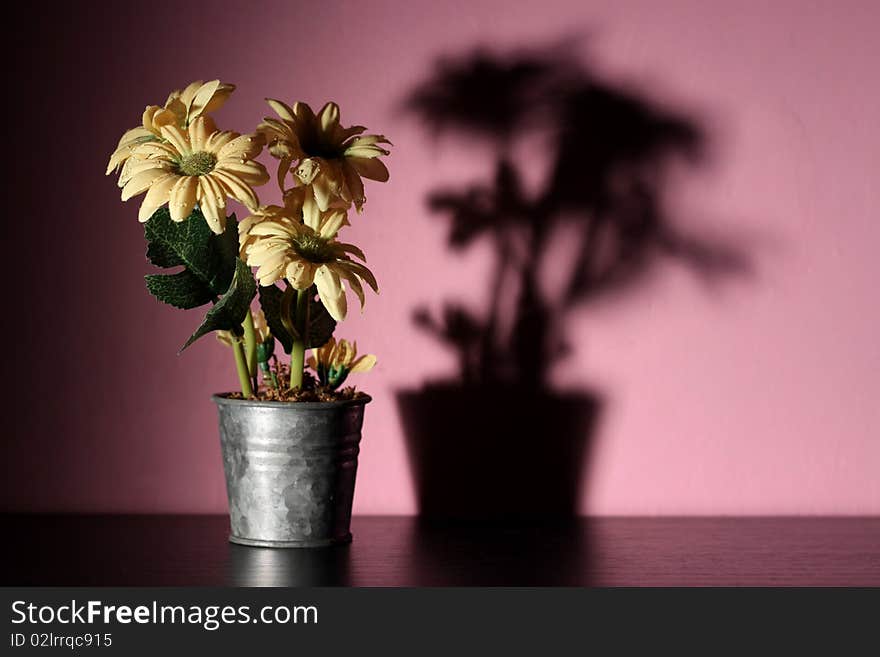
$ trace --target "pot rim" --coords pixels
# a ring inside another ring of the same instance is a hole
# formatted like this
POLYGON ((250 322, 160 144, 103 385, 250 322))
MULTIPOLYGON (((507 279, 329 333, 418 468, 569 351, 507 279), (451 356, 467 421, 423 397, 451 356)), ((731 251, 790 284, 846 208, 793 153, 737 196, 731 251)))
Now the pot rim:
POLYGON ((327 410, 351 406, 364 405, 372 401, 371 395, 363 394, 356 398, 346 400, 309 402, 241 399, 234 399, 224 396, 232 393, 216 393, 211 396, 212 401, 219 406, 223 405, 256 407, 265 408, 315 410, 327 410))

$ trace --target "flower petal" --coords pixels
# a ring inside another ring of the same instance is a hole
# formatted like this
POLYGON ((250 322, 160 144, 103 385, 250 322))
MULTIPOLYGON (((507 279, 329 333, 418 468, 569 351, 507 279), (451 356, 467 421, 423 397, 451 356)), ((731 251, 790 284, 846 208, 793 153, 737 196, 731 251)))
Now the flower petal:
POLYGON ((249 232, 252 235, 265 236, 269 237, 274 236, 288 237, 292 238, 301 234, 304 230, 294 222, 287 220, 266 220, 252 226, 249 232))
POLYGON ((151 131, 142 127, 138 127, 127 130, 119 140, 117 148, 138 143, 146 139, 154 139, 158 136, 151 131))
POLYGON ((347 218, 347 214, 346 210, 336 209, 329 213, 323 220, 319 233, 323 237, 327 239, 334 238, 342 226, 349 225, 347 218))
POLYGON ((204 150, 213 153, 217 153, 229 142, 239 137, 239 133, 232 131, 217 131, 210 135, 204 146, 204 150))
POLYGON ((215 171, 220 170, 235 176, 250 185, 261 185, 267 182, 270 177, 264 166, 260 163, 255 161, 247 161, 243 162, 237 158, 225 158, 218 161, 215 167, 215 171))
POLYGON ((338 105, 333 102, 327 102, 318 113, 319 124, 323 132, 331 134, 335 127, 339 125, 340 117, 340 111, 338 105))
POLYGON ((146 142, 152 141, 158 139, 155 135, 149 131, 143 128, 135 128, 128 131, 122 136, 116 149, 111 156, 106 171, 106 176, 114 171, 131 156, 133 149, 137 146, 146 142))
POLYGON ((390 178, 389 173, 386 167, 382 161, 376 158, 351 157, 347 157, 346 162, 352 166, 362 177, 381 182, 385 182, 390 178))
POLYGON ((194 152, 204 151, 208 138, 217 131, 214 121, 210 117, 200 116, 191 123, 188 130, 191 147, 194 152))
POLYGON ((161 131, 162 137, 168 141, 177 151, 181 155, 189 155, 191 151, 189 136, 176 126, 170 126, 166 125, 161 127, 161 131))
POLYGON ((122 201, 126 201, 132 197, 144 192, 150 187, 154 180, 166 173, 161 167, 156 167, 141 172, 131 178, 124 187, 121 194, 122 201))
POLYGON ((130 178, 129 172, 133 164, 139 160, 134 159, 136 158, 128 157, 122 164, 118 179, 117 184, 120 188, 125 186, 125 185, 130 178))
POLYGON ((200 176, 199 183, 198 202, 206 221, 214 234, 221 234, 225 231, 226 222, 225 191, 220 184, 210 176, 200 176))
POLYGON ((310 263, 298 258, 289 263, 286 268, 285 277, 295 289, 300 290, 308 289, 314 282, 316 267, 310 263))
POLYGON ((196 202, 198 186, 198 176, 184 176, 179 179, 171 190, 169 201, 169 207, 171 219, 176 222, 184 221, 192 212, 196 202))
POLYGON ((182 126, 186 124, 187 112, 187 108, 180 98, 173 93, 166 102, 165 107, 168 111, 172 112, 175 117, 174 125, 182 126))
POLYGON ((378 293, 379 291, 376 279, 370 270, 365 266, 353 260, 337 261, 337 267, 345 268, 351 271, 365 281, 372 288, 374 292, 378 293))
POLYGON ((360 176, 351 164, 346 161, 343 164, 342 169, 351 200, 359 212, 366 200, 364 193, 364 186, 360 176))
POLYGON ((316 270, 314 281, 322 302, 330 315, 337 321, 344 321, 347 311, 347 304, 344 289, 338 275, 327 266, 323 265, 316 270))
POLYGON ((336 339, 331 336, 329 340, 323 346, 318 349, 319 360, 322 364, 329 365, 331 356, 336 344, 336 339))
POLYGON ((132 149, 131 153, 133 157, 141 159, 152 159, 163 158, 169 160, 175 160, 179 157, 179 153, 171 144, 155 141, 148 142, 139 144, 132 149))
POLYGON ((147 123, 145 113, 145 118, 144 127, 158 133, 162 125, 178 125, 178 117, 173 110, 162 108, 157 108, 150 118, 149 123, 147 123))
POLYGON ((209 175, 215 178, 226 189, 228 194, 240 202, 252 211, 256 210, 259 204, 256 194, 246 183, 236 176, 221 169, 215 168, 209 175))
POLYGON ((216 111, 221 107, 235 90, 237 86, 227 83, 221 83, 202 111, 203 115, 216 111))
POLYGON ((143 160, 131 158, 126 161, 118 181, 119 187, 124 187, 133 177, 151 169, 169 170, 171 164, 161 160, 156 159, 148 160, 143 160))
POLYGON ((306 158, 301 161, 295 172, 297 177, 303 185, 310 185, 321 171, 321 166, 320 161, 314 158, 306 158))
POLYGON ((219 80, 212 80, 202 85, 195 94, 188 108, 188 120, 192 121, 201 115, 219 88, 221 84, 219 80))
POLYGON ((389 140, 382 135, 369 134, 357 137, 349 143, 349 148, 354 148, 368 146, 373 146, 380 143, 391 144, 389 140))
POLYGON ((349 286, 358 298, 360 305, 362 311, 365 304, 365 296, 363 287, 357 275, 345 267, 338 267, 337 269, 340 276, 349 282, 349 286))
POLYGON ((280 157, 277 170, 277 181, 279 188, 283 190, 285 186, 285 180, 290 169, 292 161, 292 157, 280 157))
POLYGON ((287 121, 296 122, 296 116, 292 108, 282 101, 267 98, 266 101, 279 117, 287 121))
POLYGON ((356 353, 356 345, 353 345, 346 340, 343 339, 338 342, 338 349, 333 360, 333 364, 346 368, 348 368, 356 353))
POLYGON ((319 232, 321 221, 321 212, 313 196, 310 194, 304 197, 302 205, 302 215, 303 223, 314 231, 319 232))
POLYGON ((332 347, 329 351, 327 358, 328 365, 333 366, 340 364, 342 355, 344 352, 344 340, 336 341, 334 340, 332 347))
POLYGON ((377 362, 377 357, 372 354, 367 354, 355 360, 352 364, 350 371, 352 373, 364 373, 373 369, 377 362))
POLYGON ((294 115, 298 123, 305 125, 312 124, 316 118, 314 113, 311 108, 307 103, 299 101, 300 102, 295 102, 292 108, 294 115))
POLYGON ((248 263, 254 266, 261 266, 267 263, 274 263, 278 262, 278 258, 283 258, 286 263, 284 257, 288 250, 288 246, 284 242, 274 243, 269 240, 260 240, 252 243, 246 252, 248 263))
POLYGON ((261 133, 267 134, 272 138, 290 142, 299 142, 294 128, 294 124, 269 117, 265 117, 263 121, 257 126, 257 131, 261 133))
POLYGON ((354 136, 364 132, 367 128, 363 126, 351 126, 347 128, 343 128, 340 126, 336 132, 337 138, 340 143, 342 143, 354 136))
POLYGON ((362 250, 358 247, 352 244, 338 242, 334 244, 335 247, 345 253, 349 253, 353 255, 363 261, 366 262, 365 256, 362 250))
POLYGON ((258 155, 262 149, 264 139, 261 135, 251 134, 245 134, 234 139, 225 144, 220 150, 216 152, 218 159, 222 159, 228 157, 245 157, 249 159, 258 155))
POLYGON ((322 211, 326 211, 329 207, 333 197, 330 187, 329 181, 327 177, 322 175, 314 179, 311 186, 317 206, 322 211))
POLYGON ((143 223, 149 220, 158 208, 165 204, 169 201, 170 192, 180 176, 173 173, 166 173, 166 175, 154 180, 143 201, 139 210, 138 220, 143 223))
POLYGON ((201 80, 191 82, 183 91, 178 90, 172 93, 169 97, 169 103, 174 98, 178 98, 188 109, 197 92, 205 83, 201 80))
POLYGON ((389 151, 375 146, 361 146, 357 147, 349 147, 344 152, 345 157, 361 157, 369 159, 389 154, 389 151))
POLYGON ((256 271, 256 276, 260 285, 264 287, 271 285, 278 281, 283 275, 285 265, 283 262, 273 268, 269 269, 270 268, 261 267, 256 271))

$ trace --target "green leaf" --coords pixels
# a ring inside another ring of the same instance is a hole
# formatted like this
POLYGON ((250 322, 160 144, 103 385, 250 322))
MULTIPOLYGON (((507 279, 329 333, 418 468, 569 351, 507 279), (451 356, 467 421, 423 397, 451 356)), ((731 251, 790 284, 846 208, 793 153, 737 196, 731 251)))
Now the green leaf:
POLYGON ((235 259, 236 270, 228 290, 222 295, 218 301, 207 313, 203 322, 183 346, 180 351, 184 350, 199 338, 215 330, 224 330, 231 331, 239 336, 243 334, 242 324, 249 309, 256 292, 256 283, 248 266, 239 259, 235 259))
POLYGON ((159 300, 180 309, 191 309, 216 300, 217 296, 208 286, 187 268, 178 273, 169 275, 149 275, 145 276, 147 288, 151 294, 159 300))
POLYGON ((259 286, 258 291, 259 297, 259 301, 271 333, 281 344, 284 351, 289 354, 292 349, 292 337, 283 326, 280 313, 281 301, 283 293, 275 284, 267 286, 259 286))
MULTIPOLYGON (((281 302, 283 295, 282 290, 274 285, 259 288, 259 300, 271 332, 280 342, 285 353, 291 353, 293 342, 293 337, 285 327, 281 319, 281 302)), ((308 348, 317 348, 324 345, 332 336, 336 326, 335 321, 317 297, 316 288, 312 285, 310 292, 308 348)))
POLYGON ((216 250, 217 257, 222 265, 222 273, 221 280, 217 282, 221 284, 224 277, 228 276, 228 281, 221 291, 225 291, 236 271, 236 260, 239 256, 239 240, 238 223, 235 213, 228 216, 224 233, 217 235, 212 234, 213 244, 216 250))
POLYGON ((148 288, 158 299, 177 307, 194 307, 187 305, 178 305, 181 299, 193 302, 197 299, 204 299, 201 305, 225 293, 229 287, 235 273, 238 248, 237 222, 234 214, 227 219, 227 227, 223 234, 217 236, 211 231, 198 207, 182 222, 172 222, 168 207, 161 207, 145 224, 145 235, 148 242, 147 258, 157 267, 164 268, 183 266, 190 275, 177 278, 173 281, 158 281, 159 274, 148 280, 148 288), (162 292, 167 289, 174 292, 166 296, 162 292), (205 290, 210 290, 212 296, 208 298, 205 290))
POLYGON ((176 254, 174 250, 164 243, 159 241, 148 241, 147 257, 150 262, 158 267, 165 268, 169 268, 185 264, 185 262, 176 254))
POLYGON ((314 285, 311 289, 313 296, 310 297, 309 318, 309 330, 306 348, 318 348, 324 345, 332 336, 336 326, 336 322, 331 316, 318 297, 314 285))

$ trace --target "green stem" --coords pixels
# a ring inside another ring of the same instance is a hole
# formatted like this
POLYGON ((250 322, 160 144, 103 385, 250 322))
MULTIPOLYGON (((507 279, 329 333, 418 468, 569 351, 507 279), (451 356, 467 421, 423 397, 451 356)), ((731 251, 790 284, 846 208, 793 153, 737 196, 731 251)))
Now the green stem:
POLYGON ((263 381, 265 385, 274 389, 278 389, 277 379, 268 362, 260 362, 259 365, 262 375, 263 381))
POLYGON ((309 294, 308 290, 297 290, 297 296, 294 323, 296 331, 291 352, 290 379, 290 390, 302 388, 303 375, 305 360, 305 352, 307 343, 309 294))
POLYGON ((297 332, 291 313, 292 304, 297 292, 293 286, 288 284, 283 293, 280 306, 280 318, 285 329, 292 338, 296 338, 297 332))
POLYGON ((249 373, 252 378, 256 376, 257 368, 257 345, 256 336, 252 313, 248 311, 243 323, 244 335, 244 341, 247 364, 249 373))
POLYGON ((258 390, 257 363, 257 340, 252 313, 248 310, 243 324, 244 336, 244 346, 247 366, 252 385, 253 390, 258 390))
POLYGON ((248 370, 246 357, 243 344, 241 340, 235 340, 233 343, 233 350, 237 372, 239 377, 242 395, 246 398, 253 396, 253 390, 250 375, 248 370))
POLYGON ((277 357, 273 356, 273 363, 271 367, 271 377, 273 388, 280 391, 280 384, 279 365, 279 361, 277 357))

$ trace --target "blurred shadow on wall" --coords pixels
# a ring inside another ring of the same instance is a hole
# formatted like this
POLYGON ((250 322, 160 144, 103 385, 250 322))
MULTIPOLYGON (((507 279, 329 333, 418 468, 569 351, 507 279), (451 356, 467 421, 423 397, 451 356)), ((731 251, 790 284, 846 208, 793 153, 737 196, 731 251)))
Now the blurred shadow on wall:
POLYGON ((576 56, 572 43, 503 54, 482 50, 438 61, 429 77, 409 92, 404 108, 421 119, 430 135, 457 137, 489 146, 491 175, 460 187, 437 188, 427 195, 427 206, 450 222, 449 247, 458 252, 481 240, 489 240, 494 252, 488 309, 478 314, 460 302, 448 301, 438 313, 422 306, 414 312, 414 323, 456 352, 460 375, 453 380, 426 382, 421 389, 397 393, 422 519, 531 524, 571 520, 577 513, 582 482, 596 441, 595 431, 602 406, 601 396, 588 390, 560 391, 550 384, 550 369, 572 349, 564 328, 571 311, 600 298, 622 294, 647 277, 657 262, 668 258, 684 264, 709 283, 748 270, 748 260, 739 248, 677 229, 662 202, 671 165, 697 166, 706 161, 706 134, 693 118, 653 102, 644 94, 602 78, 576 56), (524 159, 516 157, 523 139, 546 138, 546 165, 537 191, 526 189, 524 159), (541 280, 548 266, 566 269, 551 290, 541 280), (574 254, 565 266, 552 249, 561 237, 574 254))

